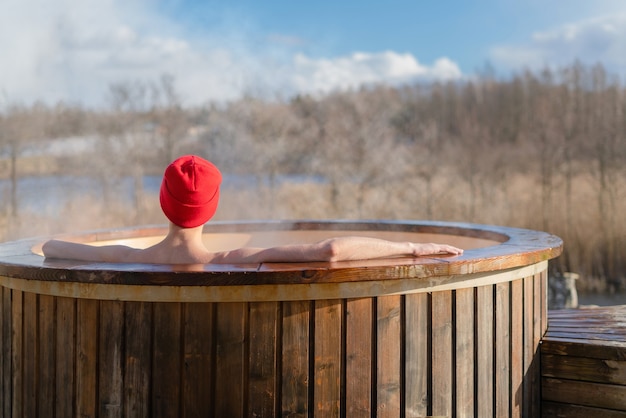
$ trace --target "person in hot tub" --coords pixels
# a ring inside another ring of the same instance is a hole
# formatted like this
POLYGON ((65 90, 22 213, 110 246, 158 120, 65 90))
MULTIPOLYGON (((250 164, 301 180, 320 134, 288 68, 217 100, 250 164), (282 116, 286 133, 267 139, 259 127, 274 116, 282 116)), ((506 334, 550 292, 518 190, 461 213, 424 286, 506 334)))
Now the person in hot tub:
POLYGON ((461 255, 463 250, 450 245, 430 243, 397 242, 358 236, 329 238, 316 243, 287 245, 265 248, 241 248, 229 251, 215 252, 209 251, 202 242, 203 225, 215 214, 218 205, 222 176, 217 167, 199 156, 187 155, 177 159, 166 168, 160 190, 160 202, 163 212, 170 221, 168 235, 160 242, 143 250, 121 245, 96 246, 57 240, 46 241, 42 249, 45 257, 117 263, 197 264, 220 263, 236 264, 243 263, 330 261, 343 261, 408 256, 416 257, 439 254, 461 255))

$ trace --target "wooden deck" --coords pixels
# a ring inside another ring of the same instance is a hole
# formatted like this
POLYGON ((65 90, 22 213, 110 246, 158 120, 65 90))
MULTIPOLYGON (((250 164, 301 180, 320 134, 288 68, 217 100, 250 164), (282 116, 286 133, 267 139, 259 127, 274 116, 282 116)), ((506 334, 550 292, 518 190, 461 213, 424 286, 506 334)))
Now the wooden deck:
POLYGON ((621 306, 599 307, 550 311, 548 315, 548 330, 541 344, 542 412, 543 417, 601 417, 605 418, 626 417, 626 304, 621 306))

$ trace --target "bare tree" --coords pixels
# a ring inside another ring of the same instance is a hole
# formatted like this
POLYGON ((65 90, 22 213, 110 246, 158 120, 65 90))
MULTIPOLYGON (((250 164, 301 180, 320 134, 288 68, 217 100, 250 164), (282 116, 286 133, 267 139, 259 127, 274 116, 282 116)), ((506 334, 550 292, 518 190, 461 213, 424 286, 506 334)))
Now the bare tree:
POLYGON ((393 118, 391 118, 391 122, 396 131, 397 139, 407 146, 407 154, 411 156, 411 163, 406 174, 413 178, 419 179, 424 183, 425 191, 420 199, 424 208, 424 216, 428 219, 434 219, 434 204, 436 196, 434 186, 434 179, 439 175, 444 164, 444 159, 441 153, 445 148, 447 137, 443 120, 446 107, 443 95, 443 85, 435 84, 428 95, 423 96, 420 89, 415 89, 393 118))
POLYGON ((618 144, 624 140, 624 134, 618 121, 623 120, 624 116, 619 101, 619 95, 616 84, 609 80, 604 68, 597 66, 592 71, 594 87, 594 117, 597 121, 595 146, 596 172, 598 185, 597 194, 598 210, 600 229, 605 240, 602 255, 601 267, 605 268, 603 275, 615 279, 618 274, 615 267, 617 244, 616 227, 617 192, 616 187, 618 179, 617 175, 619 164, 617 159, 619 155, 618 144))

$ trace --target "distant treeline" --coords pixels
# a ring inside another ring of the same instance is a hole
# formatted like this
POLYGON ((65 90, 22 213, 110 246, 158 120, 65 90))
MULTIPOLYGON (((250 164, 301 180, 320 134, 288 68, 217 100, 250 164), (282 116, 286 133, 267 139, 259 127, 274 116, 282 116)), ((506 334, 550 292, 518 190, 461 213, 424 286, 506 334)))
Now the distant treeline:
POLYGON ((231 187, 225 191, 219 216, 223 219, 242 218, 320 218, 449 220, 541 229, 561 236, 565 243, 565 253, 551 265, 557 270, 581 273, 581 289, 626 290, 626 90, 619 78, 607 73, 603 67, 575 64, 561 70, 527 71, 502 79, 487 73, 462 82, 416 84, 393 88, 376 86, 318 97, 304 96, 288 99, 262 100, 251 96, 226 104, 188 108, 176 92, 174 80, 168 76, 155 83, 124 83, 111 86, 106 109, 95 110, 67 104, 6 107, 0 115, 0 177, 13 185, 0 192, 0 239, 14 238, 25 233, 14 225, 25 225, 20 219, 17 180, 23 176, 64 174, 99 177, 106 186, 102 201, 88 204, 102 207, 116 218, 98 216, 79 226, 91 228, 128 225, 153 219, 155 202, 145 203, 141 195, 141 180, 145 174, 158 175, 173 158, 184 153, 198 153, 215 162, 226 174, 258 176, 258 187, 252 192, 231 187), (95 147, 78 155, 60 153, 39 156, 34 150, 59 139, 73 137, 95 138, 95 147), (138 192, 137 207, 132 213, 115 209, 115 178, 135 177, 138 192), (308 180, 292 183, 281 180, 303 175, 308 180))

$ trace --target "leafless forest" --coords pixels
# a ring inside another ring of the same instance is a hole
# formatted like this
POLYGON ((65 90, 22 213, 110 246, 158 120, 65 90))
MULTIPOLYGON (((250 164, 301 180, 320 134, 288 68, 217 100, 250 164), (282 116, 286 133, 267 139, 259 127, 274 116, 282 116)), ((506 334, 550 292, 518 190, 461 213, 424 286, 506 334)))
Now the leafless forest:
POLYGON ((163 222, 156 193, 147 193, 144 187, 145 176, 159 176, 170 160, 184 153, 197 153, 215 162, 229 178, 245 180, 225 182, 217 219, 287 219, 320 218, 448 220, 522 227, 549 231, 565 239, 565 253, 553 263, 553 269, 580 273, 579 290, 626 291, 626 89, 622 81, 599 66, 591 67, 575 64, 565 69, 525 72, 503 80, 487 73, 461 83, 408 85, 396 88, 375 86, 321 97, 266 100, 250 97, 228 104, 188 108, 177 94, 173 78, 165 76, 157 82, 132 82, 110 86, 106 108, 95 110, 65 103, 56 106, 11 104, 0 113, 0 182, 0 240, 73 231, 163 222), (65 204, 61 213, 50 218, 20 206, 23 187, 20 179, 44 176, 90 177, 101 184, 101 196, 75 199, 65 204), (82 139, 91 145, 83 151, 46 152, 53 145, 69 138, 82 139), (133 195, 122 200, 118 186, 122 178, 132 179, 133 195))

